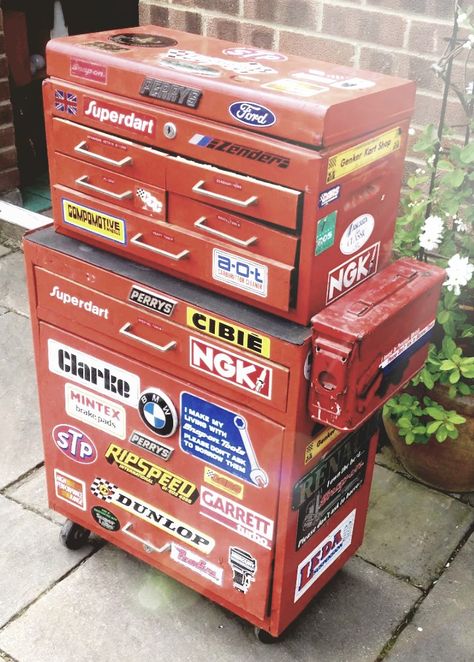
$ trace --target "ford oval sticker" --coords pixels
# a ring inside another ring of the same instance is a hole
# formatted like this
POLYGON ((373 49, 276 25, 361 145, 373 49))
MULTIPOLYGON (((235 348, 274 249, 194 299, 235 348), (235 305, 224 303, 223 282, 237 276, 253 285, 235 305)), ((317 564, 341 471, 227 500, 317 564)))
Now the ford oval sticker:
POLYGON ((229 107, 229 112, 234 119, 246 125, 254 127, 269 127, 276 123, 276 117, 273 112, 264 106, 256 103, 241 101, 232 103, 229 107))

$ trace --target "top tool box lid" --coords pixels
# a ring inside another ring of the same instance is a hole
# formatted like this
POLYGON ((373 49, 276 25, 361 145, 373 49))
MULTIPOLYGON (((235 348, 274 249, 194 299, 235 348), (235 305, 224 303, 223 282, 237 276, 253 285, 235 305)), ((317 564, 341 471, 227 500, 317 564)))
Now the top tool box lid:
POLYGON ((332 145, 367 133, 410 116, 414 103, 415 85, 410 81, 301 57, 282 54, 154 26, 125 29, 53 39, 47 46, 47 70, 49 75, 174 110, 179 109, 193 115, 245 129, 315 147, 332 145))

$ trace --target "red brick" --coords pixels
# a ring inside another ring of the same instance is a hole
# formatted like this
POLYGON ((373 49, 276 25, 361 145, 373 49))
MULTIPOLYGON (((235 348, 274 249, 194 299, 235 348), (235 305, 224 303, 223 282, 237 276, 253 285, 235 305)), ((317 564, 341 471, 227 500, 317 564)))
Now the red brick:
POLYGON ((12 122, 12 112, 11 103, 8 101, 0 102, 0 124, 6 124, 12 122))
POLYGON ((355 53, 355 49, 353 45, 345 42, 339 42, 331 38, 315 36, 309 36, 291 32, 283 31, 280 33, 279 50, 284 53, 299 55, 319 60, 352 66, 355 53))
POLYGON ((389 46, 402 47, 407 23, 403 17, 385 14, 374 11, 365 11, 355 8, 325 5, 323 11, 323 32, 360 41, 380 43, 389 46))
POLYGON ((275 32, 272 28, 268 28, 263 26, 256 26, 249 24, 242 24, 241 35, 242 41, 243 43, 267 50, 274 50, 273 46, 275 41, 275 32))
POLYGON ((360 56, 360 68, 381 73, 388 75, 392 75, 404 77, 408 76, 408 68, 409 59, 407 55, 363 46, 361 49, 360 56))
POLYGON ((372 5, 374 9, 381 8, 385 8, 394 9, 406 13, 429 15, 436 18, 453 18, 453 3, 448 0, 367 0, 367 5, 372 5))
POLYGON ((296 27, 303 27, 310 30, 315 29, 317 20, 320 10, 321 2, 318 0, 245 0, 244 9, 244 18, 253 19, 264 21, 273 24, 281 24, 296 27))
POLYGON ((443 52, 446 44, 445 37, 449 37, 451 33, 451 27, 448 25, 441 25, 423 21, 412 20, 409 33, 408 49, 418 53, 437 54, 440 56, 443 52))
POLYGON ((10 89, 9 82, 7 78, 0 80, 0 102, 5 100, 9 100, 10 98, 10 89))
MULTIPOLYGON (((431 123, 437 126, 440 118, 441 104, 441 96, 437 97, 428 96, 422 92, 418 92, 415 105, 415 111, 413 119, 413 123, 421 126, 425 126, 431 123)), ((458 133, 462 132, 467 120, 460 103, 454 100, 448 100, 446 121, 448 126, 455 128, 458 133)))
POLYGON ((17 155, 15 146, 10 146, 0 150, 0 170, 3 171, 13 168, 17 166, 17 155))
POLYGON ((149 22, 155 25, 163 26, 164 27, 168 27, 169 23, 169 12, 168 8, 156 6, 151 6, 150 9, 149 22))
POLYGON ((174 4, 192 7, 195 9, 200 8, 205 10, 209 10, 227 14, 237 15, 239 12, 239 0, 172 0, 174 4))
POLYGON ((0 126, 0 148, 11 146, 15 145, 15 135, 14 128, 12 123, 0 126))
POLYGON ((235 20, 219 18, 210 18, 207 22, 206 35, 233 42, 241 42, 241 23, 235 20))
POLYGON ((7 59, 5 55, 0 55, 0 78, 4 78, 8 76, 8 64, 7 59))
POLYGON ((182 30, 191 33, 198 34, 202 34, 202 20, 200 14, 194 12, 171 9, 173 10, 169 10, 168 26, 173 29, 182 30))
POLYGON ((11 169, 0 173, 0 191, 5 192, 11 190, 19 185, 20 181, 19 172, 17 168, 13 168, 11 169))

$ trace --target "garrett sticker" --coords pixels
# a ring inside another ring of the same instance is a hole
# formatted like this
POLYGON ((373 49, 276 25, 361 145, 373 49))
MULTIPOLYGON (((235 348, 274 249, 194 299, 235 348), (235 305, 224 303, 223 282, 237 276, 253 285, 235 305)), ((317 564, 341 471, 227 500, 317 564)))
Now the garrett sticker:
POLYGON ((268 270, 267 266, 261 264, 224 251, 220 249, 214 248, 213 253, 212 275, 213 279, 243 290, 247 291, 255 295, 265 298, 267 297, 268 275, 268 270))
POLYGON ((139 413, 142 420, 157 436, 168 437, 174 433, 177 427, 178 421, 176 410, 170 398, 164 393, 156 389, 150 389, 141 394, 139 402, 139 413))
POLYGON ((81 510, 86 510, 86 501, 85 484, 83 481, 60 470, 55 468, 54 471, 54 477, 55 493, 58 498, 81 510))
POLYGON ((251 585, 255 580, 257 569, 257 560, 248 552, 237 547, 229 547, 229 552, 228 561, 233 573, 233 587, 240 592, 247 593, 251 585))
POLYGON ((244 485, 238 482, 210 467, 204 467, 204 482, 241 500, 243 499, 244 493, 244 485))
POLYGON ((223 573, 223 568, 219 567, 200 557, 193 552, 173 542, 171 546, 170 558, 176 562, 184 566, 208 580, 218 585, 222 585, 223 573))
POLYGON ((335 234, 337 215, 337 211, 331 212, 331 214, 317 221, 316 240, 315 255, 318 255, 324 252, 332 246, 333 246, 335 239, 335 234))
POLYGON ((318 455, 323 451, 330 442, 339 437, 342 433, 342 431, 327 427, 323 429, 320 433, 309 442, 305 449, 304 464, 307 465, 318 455))
POLYGON ((124 408, 116 403, 112 402, 72 384, 67 383, 65 386, 65 405, 66 413, 73 418, 86 423, 110 435, 121 439, 125 439, 126 425, 126 413, 124 408))
POLYGON ((137 304, 153 312, 159 313, 169 317, 173 312, 177 302, 162 295, 138 285, 133 285, 131 290, 128 296, 128 300, 133 303, 137 304))
POLYGON ((90 437, 79 429, 66 424, 61 424, 54 427, 52 433, 52 437, 55 444, 64 455, 74 461, 83 464, 90 464, 96 461, 97 457, 97 450, 94 443, 90 437))
POLYGON ((109 531, 116 531, 120 530, 121 526, 119 521, 117 517, 109 510, 102 506, 94 506, 91 510, 91 514, 95 521, 103 528, 109 531))
POLYGON ((386 156, 399 149, 401 145, 402 128, 398 127, 335 155, 329 159, 327 174, 326 183, 330 183, 362 168, 386 156))
POLYGON ((134 431, 130 437, 129 442, 153 454, 163 460, 168 461, 171 457, 174 451, 174 449, 160 441, 155 441, 136 431, 134 431))
POLYGON ((65 198, 62 198, 62 213, 64 222, 91 233, 109 240, 122 244, 126 244, 126 228, 124 220, 96 210, 92 208, 83 206, 76 203, 65 198))

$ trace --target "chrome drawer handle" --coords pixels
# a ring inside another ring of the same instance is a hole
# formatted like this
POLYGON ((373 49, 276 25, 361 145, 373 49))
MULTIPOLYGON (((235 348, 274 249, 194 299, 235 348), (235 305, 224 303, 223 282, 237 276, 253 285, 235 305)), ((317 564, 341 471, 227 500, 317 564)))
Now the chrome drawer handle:
POLYGON ((179 253, 175 254, 149 245, 141 240, 143 236, 140 232, 130 239, 131 243, 149 251, 156 253, 160 255, 176 261, 182 260, 190 254, 190 250, 184 250, 179 253))
POLYGON ((133 193, 129 190, 119 194, 99 187, 94 185, 89 182, 89 177, 86 175, 78 178, 75 181, 76 184, 88 189, 102 194, 112 198, 116 200, 122 200, 127 199, 132 197, 133 193))
POLYGON ((252 196, 244 201, 240 200, 221 194, 212 192, 202 188, 205 183, 205 180, 200 180, 193 186, 192 191, 205 196, 225 202, 233 204, 242 207, 248 207, 256 203, 259 198, 256 196, 252 196))
POLYGON ((158 548, 151 543, 141 538, 135 534, 130 531, 133 527, 133 523, 129 522, 124 526, 122 528, 122 532, 126 534, 138 542, 142 544, 146 552, 153 552, 162 553, 167 551, 171 548, 171 543, 166 543, 160 548, 158 548))
POLYGON ((74 151, 88 156, 110 165, 118 167, 122 167, 128 164, 132 164, 132 157, 128 156, 118 161, 112 159, 108 157, 92 152, 87 149, 87 142, 88 141, 84 140, 74 147, 74 151))
POLYGON ((243 247, 247 247, 254 244, 257 240, 256 236, 251 237, 247 240, 241 240, 237 238, 227 234, 214 229, 204 224, 207 220, 205 216, 202 216, 194 222, 194 226, 199 228, 204 231, 219 237, 227 241, 231 242, 235 244, 243 247))
POLYGON ((119 333, 127 337, 144 344, 158 351, 163 353, 175 348, 177 344, 176 341, 171 341, 165 345, 159 345, 153 342, 146 339, 140 337, 130 331, 132 323, 127 322, 119 331, 119 333))

